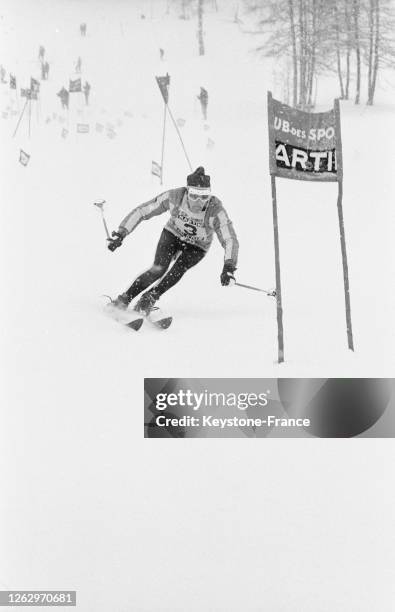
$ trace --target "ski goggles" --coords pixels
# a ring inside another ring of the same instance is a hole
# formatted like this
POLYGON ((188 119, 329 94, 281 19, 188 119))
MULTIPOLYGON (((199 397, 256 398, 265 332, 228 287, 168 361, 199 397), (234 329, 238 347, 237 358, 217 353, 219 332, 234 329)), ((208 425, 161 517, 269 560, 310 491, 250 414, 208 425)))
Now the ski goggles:
POLYGON ((206 202, 210 199, 211 195, 211 194, 207 189, 189 188, 188 191, 188 197, 189 197, 191 201, 196 201, 200 200, 202 202, 206 202))

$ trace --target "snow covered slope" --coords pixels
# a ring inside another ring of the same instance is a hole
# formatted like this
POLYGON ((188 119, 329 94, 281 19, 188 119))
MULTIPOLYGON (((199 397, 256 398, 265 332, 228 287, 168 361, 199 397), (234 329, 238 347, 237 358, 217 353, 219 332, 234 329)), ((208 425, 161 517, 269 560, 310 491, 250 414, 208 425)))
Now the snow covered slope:
MULTIPOLYGON (((197 56, 194 20, 181 21, 173 14, 165 15, 161 3, 153 3, 153 20, 139 17, 145 9, 121 3, 115 15, 103 2, 91 17, 87 38, 79 37, 77 14, 49 6, 45 22, 37 11, 25 9, 7 35, 4 53, 20 84, 28 84, 28 75, 38 76, 38 62, 34 60, 39 41, 45 44, 51 67, 49 83, 44 82, 39 103, 33 102, 29 139, 27 108, 15 137, 11 138, 19 115, 2 122, 4 176, 4 228, 18 228, 19 239, 9 246, 13 316, 21 320, 13 304, 36 314, 27 335, 49 330, 46 342, 60 347, 63 334, 70 342, 69 325, 78 330, 76 350, 89 353, 97 344, 125 358, 117 367, 131 363, 144 375, 200 376, 323 375, 376 373, 386 375, 393 350, 393 294, 388 266, 393 260, 390 239, 394 222, 390 199, 393 152, 382 143, 381 134, 392 132, 394 107, 356 108, 350 103, 342 104, 345 175, 344 213, 350 267, 351 297, 356 353, 351 355, 346 347, 344 304, 336 206, 336 186, 278 181, 286 363, 277 368, 275 301, 242 289, 222 289, 218 281, 224 253, 216 243, 206 260, 161 301, 175 315, 175 324, 165 337, 149 331, 133 339, 100 316, 100 294, 118 294, 143 269, 150 265, 164 217, 142 225, 114 255, 106 251, 101 220, 91 203, 98 198, 106 198, 109 223, 113 229, 131 208, 163 189, 150 172, 151 159, 160 161, 163 105, 154 77, 168 71, 171 77, 170 104, 174 117, 186 120, 181 132, 192 166, 203 164, 212 176, 213 189, 227 207, 241 241, 238 281, 270 288, 274 285, 272 218, 267 154, 266 93, 271 86, 270 67, 250 53, 252 43, 223 12, 207 14, 207 56, 197 56), (71 94, 70 112, 62 116, 57 91, 75 75, 74 64, 79 55, 83 58, 82 78, 92 83, 91 106, 85 107, 82 94, 71 94), (10 44, 16 28, 22 28, 29 17, 37 21, 23 53, 10 44), (209 90, 209 121, 204 124, 196 97, 201 84, 209 90), (20 147, 32 156, 27 169, 16 163, 20 147), (76 123, 89 123, 91 134, 76 134, 76 123), (116 131, 115 139, 107 136, 108 123, 116 131), (159 60, 159 47, 165 48, 165 62, 159 60), (63 127, 69 130, 66 139, 59 137, 63 127), (103 126, 102 133, 95 130, 97 122, 103 126), (52 336, 51 319, 57 331, 52 336), (214 148, 206 147, 210 138, 214 148)), ((172 122, 168 117, 163 188, 184 184, 189 169, 172 122)), ((3 106, 14 98, 9 89, 2 85, 3 106)), ((337 92, 327 91, 325 102, 328 108, 337 92)))
MULTIPOLYGON (((13 457, 14 474, 10 482, 9 534, 5 541, 9 561, 2 574, 10 588, 41 588, 48 584, 83 590, 83 610, 185 610, 191 594, 185 574, 182 585, 168 571, 159 579, 150 574, 166 564, 168 541, 157 535, 164 548, 158 551, 154 541, 159 519, 188 526, 203 498, 223 507, 224 532, 201 518, 200 529, 217 531, 212 558, 199 543, 199 532, 191 531, 192 571, 206 563, 201 582, 214 581, 217 560, 232 548, 230 531, 243 527, 250 542, 261 527, 259 492, 249 493, 254 476, 239 472, 235 454, 224 465, 204 440, 205 458, 193 459, 184 474, 176 451, 155 442, 160 451, 154 466, 150 448, 142 446, 143 377, 392 376, 395 355, 394 222, 394 88, 380 89, 375 108, 341 103, 345 180, 343 201, 349 262, 355 354, 347 350, 340 248, 336 206, 337 186, 278 181, 281 262, 284 299, 285 364, 277 365, 276 308, 272 299, 246 289, 220 287, 223 252, 217 241, 206 258, 160 301, 175 317, 171 329, 160 333, 147 326, 133 334, 104 315, 102 294, 118 295, 143 270, 150 266, 165 216, 141 224, 114 254, 107 250, 101 218, 92 203, 100 197, 107 201, 106 215, 112 230, 134 206, 167 188, 184 184, 189 168, 173 126, 168 117, 163 188, 150 172, 152 160, 161 161, 163 105, 154 77, 170 72, 170 107, 175 118, 186 120, 181 132, 193 166, 204 165, 235 226, 241 244, 237 280, 266 288, 274 287, 273 231, 268 158, 266 98, 268 88, 276 95, 272 64, 251 54, 255 39, 242 34, 233 20, 234 2, 221 2, 218 14, 212 6, 205 17, 207 55, 197 56, 196 22, 179 20, 174 8, 166 15, 166 2, 41 1, 2 2, 1 62, 18 77, 18 86, 28 87, 30 76, 39 77, 38 46, 43 43, 51 67, 49 81, 41 84, 40 102, 33 102, 30 123, 27 109, 13 138, 23 105, 4 84, 0 85, 0 104, 7 117, 0 120, 2 315, 4 435, 4 458, 13 457), (92 85, 90 105, 85 107, 82 94, 71 94, 70 113, 62 113, 56 92, 72 78, 77 57, 82 57, 82 78, 92 85), (172 509, 155 506, 157 498, 146 483, 176 504, 189 494, 191 506, 182 519, 172 509), (226 518, 234 491, 251 505, 248 527, 242 510, 234 514, 236 525, 226 518), (143 564, 132 602, 125 591, 129 567, 138 557, 143 564), (164 603, 158 593, 143 601, 156 578, 161 590, 177 590, 180 606, 164 603), (203 122, 196 97, 202 85, 209 91, 208 122, 203 122), (113 607, 105 581, 124 589, 113 607), (27 168, 18 163, 20 148, 32 156, 27 168), (90 134, 76 133, 76 123, 90 124, 90 134), (86 39, 78 34, 81 20, 89 24, 86 39), (210 485, 206 485, 201 470, 210 472, 210 485), (174 485, 181 480, 186 484, 182 494, 174 485), (159 47, 165 50, 165 60, 160 62, 159 47), (20 559, 25 540, 25 562, 20 559), (109 138, 108 126, 117 133, 109 138)), ((261 596, 259 581, 266 585, 270 610, 281 594, 273 581, 276 573, 295 569, 275 558, 272 572, 262 576, 254 560, 245 587, 253 599, 261 596)), ((226 582, 228 590, 221 601, 213 583, 205 608, 190 603, 190 609, 236 610, 247 609, 243 593, 226 582)), ((241 542, 228 559, 224 575, 232 581, 238 572, 237 553, 246 550, 241 542)), ((332 83, 320 91, 320 108, 329 108, 338 92, 332 83)), ((293 547, 266 526, 267 545, 293 547)), ((374 609, 374 594, 367 594, 358 611, 374 609)), ((170 545, 181 555, 185 543, 176 533, 170 545)), ((367 462, 361 464, 375 489, 378 485, 367 462)), ((287 461, 278 459, 278 469, 286 476, 291 468, 287 461)), ((262 467, 265 484, 276 484, 276 478, 262 467)), ((319 460, 324 474, 331 466, 330 456, 319 460)), ((293 548, 304 543, 295 525, 293 548)), ((264 506, 269 521, 276 516, 276 508, 264 506)), ((306 461, 313 460, 313 448, 301 451, 306 461)), ((321 485, 322 509, 330 495, 321 485)), ((348 494, 338 480, 334 494, 348 494)), ((332 591, 329 585, 325 601, 328 609, 332 591)), ((303 609, 297 592, 294 609, 303 609)), ((353 503, 349 499, 347 509, 352 517, 353 503)))
MULTIPOLYGON (((4 52, 9 66, 27 86, 28 75, 39 76, 35 49, 43 42, 51 65, 50 81, 42 83, 40 102, 33 102, 29 137, 27 109, 14 139, 12 135, 19 115, 3 120, 3 173, 8 179, 3 187, 5 240, 12 264, 9 268, 13 309, 9 316, 22 319, 15 306, 36 314, 27 329, 17 325, 24 338, 48 329, 46 342, 57 347, 70 341, 70 325, 76 332, 74 351, 91 353, 97 345, 120 357, 119 368, 133 362, 135 371, 145 375, 182 376, 342 375, 387 374, 394 348, 393 319, 394 294, 389 267, 394 260, 390 238, 394 224, 391 200, 393 152, 382 143, 381 133, 392 136, 394 107, 355 108, 350 102, 342 104, 345 175, 344 214, 350 269, 351 297, 356 353, 350 355, 346 345, 343 287, 336 208, 336 186, 278 181, 286 363, 277 367, 275 301, 240 288, 222 289, 218 279, 224 255, 217 242, 206 259, 160 302, 175 315, 175 324, 165 336, 149 331, 133 339, 100 316, 100 294, 118 295, 143 268, 149 267, 165 217, 142 225, 114 255, 106 250, 100 216, 91 203, 98 198, 106 198, 109 223, 113 229, 131 208, 163 189, 150 174, 151 159, 160 161, 163 103, 153 76, 170 72, 170 107, 175 118, 186 120, 181 132, 192 166, 203 164, 212 176, 213 189, 227 207, 241 241, 238 281, 268 288, 274 285, 272 214, 267 154, 266 93, 271 86, 270 67, 250 53, 252 39, 240 33, 225 11, 206 15, 207 56, 197 56, 194 19, 185 22, 165 13, 163 4, 131 6, 121 2, 115 13, 103 2, 91 17, 86 39, 79 36, 77 10, 60 11, 49 5, 45 21, 35 10, 24 11, 12 27, 21 29, 30 17, 36 21, 23 53, 9 43, 16 29, 8 31, 4 52), (91 106, 85 107, 82 94, 71 94, 70 111, 59 124, 60 102, 55 93, 73 77, 76 57, 82 56, 82 78, 92 83, 91 106), (196 96, 202 84, 209 90, 209 121, 203 122, 196 96), (16 163, 20 147, 32 156, 27 168, 16 163), (89 123, 90 134, 76 134, 76 123, 89 123), (18 227, 18 240, 13 242, 8 230, 18 227), (107 136, 108 123, 116 131, 115 139, 107 136), (159 60, 159 47, 165 48, 165 62, 159 60), (67 138, 60 138, 62 128, 68 129, 67 138), (96 123, 103 125, 103 132, 96 132, 96 123)), ((189 169, 172 122, 168 117, 163 188, 184 184, 189 169)), ((15 95, 3 85, 3 106, 15 95)), ((336 89, 327 92, 323 104, 331 105, 336 89)))

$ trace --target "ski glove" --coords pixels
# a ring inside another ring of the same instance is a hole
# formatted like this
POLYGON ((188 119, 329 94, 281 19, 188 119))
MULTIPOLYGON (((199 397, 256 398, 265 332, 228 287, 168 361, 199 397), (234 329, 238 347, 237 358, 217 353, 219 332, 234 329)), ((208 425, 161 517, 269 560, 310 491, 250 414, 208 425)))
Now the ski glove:
POLYGON ((112 233, 112 237, 107 239, 109 240, 108 248, 109 250, 114 251, 121 246, 124 238, 126 234, 124 232, 120 231, 113 231, 112 233))
POLYGON ((236 269, 235 265, 234 264, 231 260, 227 260, 224 264, 223 270, 220 277, 222 287, 223 286, 228 286, 234 284, 235 280, 234 273, 236 269))

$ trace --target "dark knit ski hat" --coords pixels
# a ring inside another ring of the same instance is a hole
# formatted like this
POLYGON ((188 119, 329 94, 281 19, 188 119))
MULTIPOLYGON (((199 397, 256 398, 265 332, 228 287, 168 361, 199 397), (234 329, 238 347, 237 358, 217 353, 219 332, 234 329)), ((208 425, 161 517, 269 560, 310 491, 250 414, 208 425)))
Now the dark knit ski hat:
POLYGON ((210 189, 210 176, 206 175, 203 167, 198 167, 193 173, 187 176, 187 187, 195 187, 205 189, 210 189))

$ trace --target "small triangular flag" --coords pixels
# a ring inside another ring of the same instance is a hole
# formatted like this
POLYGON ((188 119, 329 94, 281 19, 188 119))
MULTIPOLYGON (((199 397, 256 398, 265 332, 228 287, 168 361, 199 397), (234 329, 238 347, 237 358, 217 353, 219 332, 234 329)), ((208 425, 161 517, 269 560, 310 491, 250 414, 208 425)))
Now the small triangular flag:
POLYGON ((26 167, 30 159, 30 155, 29 155, 21 149, 20 152, 19 162, 26 167))
POLYGON ((151 172, 152 174, 161 178, 161 167, 157 162, 153 161, 152 160, 151 172))

